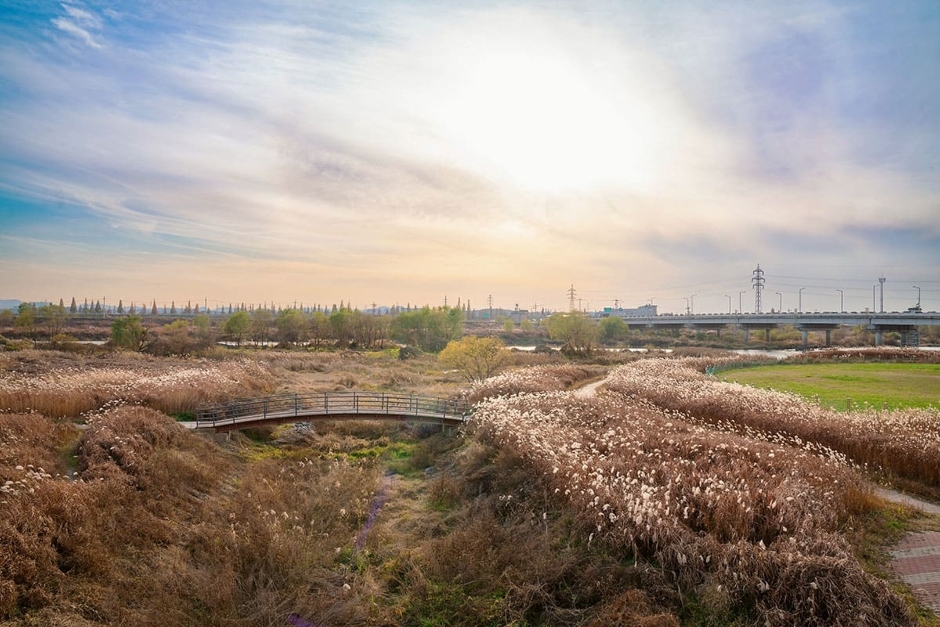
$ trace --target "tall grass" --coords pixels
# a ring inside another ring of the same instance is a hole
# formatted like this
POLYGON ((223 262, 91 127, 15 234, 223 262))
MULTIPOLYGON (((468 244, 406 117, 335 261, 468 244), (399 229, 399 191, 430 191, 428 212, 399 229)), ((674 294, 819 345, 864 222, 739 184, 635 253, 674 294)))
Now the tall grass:
POLYGON ((74 480, 39 469, 40 460, 51 468, 61 443, 49 420, 36 415, 4 417, 0 434, 3 453, 0 476, 11 478, 0 498, 0 621, 23 615, 60 624, 81 624, 90 616, 96 624, 169 625, 285 625, 289 615, 349 624, 368 619, 373 582, 353 569, 352 545, 369 512, 379 477, 373 466, 334 459, 268 458, 245 464, 208 441, 179 427, 164 415, 146 408, 122 407, 92 418, 78 446, 79 479, 74 480))
POLYGON ((849 512, 846 503, 857 503, 864 484, 838 454, 815 446, 804 448, 723 433, 689 422, 683 414, 606 393, 591 399, 578 399, 567 393, 543 393, 491 398, 479 404, 473 420, 480 435, 526 459, 534 470, 551 481, 556 494, 570 504, 592 531, 589 540, 607 543, 662 566, 681 590, 696 590, 716 607, 723 604, 757 616, 761 625, 906 625, 914 622, 905 605, 884 583, 867 575, 852 557, 846 543, 836 531, 849 512))
MULTIPOLYGON (((561 391, 599 371, 568 366, 517 371, 492 380, 473 391, 481 400, 465 447, 449 441, 413 447, 412 471, 394 480, 384 475, 373 449, 391 448, 396 436, 383 427, 352 423, 261 444, 236 435, 224 446, 183 429, 150 407, 124 406, 93 412, 84 431, 33 413, 0 415, 0 622, 18 627, 41 624, 216 625, 629 624, 676 627, 683 607, 704 606, 713 624, 828 625, 910 625, 913 621, 894 593, 861 570, 838 531, 848 517, 870 506, 869 494, 844 453, 791 433, 761 430, 737 423, 708 421, 615 391, 584 399, 561 391), (441 453, 454 456, 446 467, 437 458, 441 453)), ((121 365, 147 380, 204 362, 142 360, 121 365)), ((41 364, 19 364, 20 372, 42 377, 50 371, 41 364)), ((337 379, 343 372, 332 361, 322 373, 337 379)), ((154 398, 175 387, 153 383, 154 398)), ((440 377, 408 370, 408 377, 440 377)))
POLYGON ((649 359, 620 367, 609 376, 605 387, 622 393, 647 399, 661 407, 682 411, 717 424, 737 425, 768 433, 782 433, 826 446, 842 453, 858 464, 884 470, 888 473, 936 488, 940 487, 940 412, 934 409, 911 409, 884 411, 870 409, 848 412, 835 412, 807 402, 797 395, 718 381, 703 375, 704 360, 649 359))
POLYGON ((219 401, 231 396, 248 395, 268 390, 272 384, 271 375, 265 367, 246 359, 220 362, 171 360, 155 361, 119 361, 115 363, 83 363, 47 368, 17 368, 15 363, 0 371, 0 413, 38 413, 49 416, 74 418, 121 405, 142 405, 168 413, 191 411, 201 403, 219 401))
POLYGON ((526 392, 534 392, 566 389, 578 382, 597 376, 602 370, 585 366, 569 364, 542 365, 508 371, 474 384, 469 391, 469 400, 473 403, 489 397, 504 396, 526 392))

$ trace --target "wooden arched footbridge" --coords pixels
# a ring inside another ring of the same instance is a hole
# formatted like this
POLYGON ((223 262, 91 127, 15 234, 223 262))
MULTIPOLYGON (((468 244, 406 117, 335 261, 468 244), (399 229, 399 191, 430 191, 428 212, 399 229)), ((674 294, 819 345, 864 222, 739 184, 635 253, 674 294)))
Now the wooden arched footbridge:
POLYGON ((300 394, 282 394, 200 406, 195 413, 195 421, 189 424, 195 428, 223 432, 264 425, 323 420, 380 420, 413 421, 450 425, 461 425, 470 413, 471 407, 466 401, 432 397, 374 392, 349 391, 300 394))

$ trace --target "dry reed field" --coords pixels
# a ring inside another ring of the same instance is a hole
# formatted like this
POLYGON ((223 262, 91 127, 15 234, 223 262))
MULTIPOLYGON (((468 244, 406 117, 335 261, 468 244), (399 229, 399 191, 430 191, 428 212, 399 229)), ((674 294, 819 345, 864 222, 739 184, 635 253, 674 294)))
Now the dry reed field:
POLYGON ((488 397, 513 395, 528 392, 535 392, 567 389, 577 382, 600 375, 604 370, 581 365, 558 364, 556 365, 546 365, 510 370, 492 377, 471 386, 469 397, 470 402, 477 402, 488 397))
MULTIPOLYGON (((795 438, 763 437, 754 431, 747 437, 696 424, 684 414, 616 393, 605 393, 587 400, 565 393, 542 393, 490 398, 481 404, 473 419, 479 435, 519 454, 591 527, 590 538, 661 566, 679 591, 698 595, 714 617, 750 617, 743 624, 788 625, 912 625, 916 621, 902 600, 883 582, 865 573, 838 532, 843 522, 869 508, 871 500, 863 480, 839 452, 795 438)), ((618 370, 610 380, 612 388, 625 373, 618 370)))
POLYGON ((379 474, 373 466, 335 459, 294 456, 263 457, 251 463, 180 427, 163 414, 146 408, 121 407, 92 418, 76 452, 77 475, 70 480, 57 451, 62 436, 48 420, 34 414, 6 416, 0 425, 0 441, 5 452, 0 467, 4 488, 0 521, 0 624, 33 625, 258 625, 285 624, 289 614, 330 617, 341 624, 368 615, 367 586, 337 569, 368 512, 379 474))
POLYGON ((825 446, 844 454, 855 463, 912 482, 922 484, 928 493, 940 494, 940 411, 933 409, 909 409, 886 411, 871 409, 847 412, 832 411, 808 402, 797 395, 719 381, 704 375, 704 368, 714 360, 694 359, 649 359, 622 366, 613 372, 607 382, 608 389, 647 399, 659 406, 681 411, 714 423, 723 423, 730 428, 745 427, 766 433, 780 433, 825 446))
MULTIPOLYGON (((516 355, 514 368, 460 393, 479 403, 473 421, 458 435, 377 423, 337 423, 308 428, 284 427, 255 441, 236 433, 228 441, 186 431, 166 414, 222 397, 280 391, 383 389, 457 395, 460 376, 442 371, 431 355, 401 362, 392 353, 328 354, 269 351, 248 359, 241 353, 204 361, 116 355, 89 364, 71 356, 0 355, 0 398, 10 405, 0 418, 0 623, 3 627, 128 625, 195 626, 526 625, 679 627, 786 625, 926 625, 888 584, 861 568, 843 531, 877 507, 855 458, 834 444, 790 430, 731 420, 765 403, 743 399, 718 420, 691 409, 667 406, 709 382, 699 371, 717 358, 644 359, 618 367, 607 377, 607 391, 580 397, 571 389, 606 372, 607 366, 563 363, 558 356, 516 355), (666 391, 643 399, 655 379, 666 391), (61 414, 87 422, 81 431, 61 414)), ((779 422, 799 421, 803 406, 778 403, 774 414, 779 422)))
POLYGON ((191 360, 149 357, 134 353, 118 353, 95 359, 49 351, 0 352, 0 413, 25 413, 34 412, 54 418, 76 418, 89 415, 121 405, 142 405, 168 413, 191 411, 201 403, 217 401, 230 397, 259 394, 270 389, 272 385, 271 371, 262 363, 246 359, 210 360, 191 360))

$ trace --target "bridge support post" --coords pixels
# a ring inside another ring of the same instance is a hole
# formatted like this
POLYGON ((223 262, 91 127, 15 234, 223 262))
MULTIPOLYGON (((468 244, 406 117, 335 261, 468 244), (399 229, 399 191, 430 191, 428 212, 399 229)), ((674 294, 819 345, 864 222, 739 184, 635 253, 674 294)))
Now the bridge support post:
POLYGON ((772 329, 769 328, 765 329, 765 341, 769 343, 771 340, 771 330, 772 329))
POLYGON ((883 343, 883 333, 880 329, 876 328, 875 331, 875 346, 881 346, 883 343))
POLYGON ((746 345, 749 341, 749 338, 750 332, 748 328, 744 326, 743 331, 743 340, 746 345))
POLYGON ((801 333, 802 341, 802 345, 804 349, 808 347, 808 330, 802 328, 801 333))
POLYGON ((831 330, 826 328, 825 333, 825 346, 828 347, 831 345, 831 330))

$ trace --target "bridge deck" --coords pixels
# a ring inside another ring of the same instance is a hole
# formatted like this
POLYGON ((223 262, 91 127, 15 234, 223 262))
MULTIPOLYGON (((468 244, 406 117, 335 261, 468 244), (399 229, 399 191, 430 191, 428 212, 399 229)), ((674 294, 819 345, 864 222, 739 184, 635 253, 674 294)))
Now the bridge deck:
POLYGON ((227 431, 262 425, 317 420, 356 419, 377 419, 432 422, 452 425, 462 423, 470 412, 470 405, 464 401, 411 395, 352 391, 303 394, 283 394, 201 406, 197 409, 195 419, 190 425, 194 428, 227 431))

